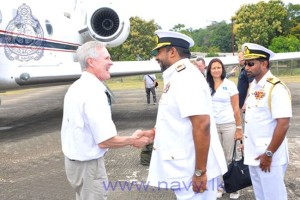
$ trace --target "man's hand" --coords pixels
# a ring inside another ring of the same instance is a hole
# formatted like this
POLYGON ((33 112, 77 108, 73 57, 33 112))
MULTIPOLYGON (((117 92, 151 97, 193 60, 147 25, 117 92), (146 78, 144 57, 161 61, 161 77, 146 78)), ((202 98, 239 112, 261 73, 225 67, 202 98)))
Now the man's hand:
POLYGON ((260 160, 260 164, 259 167, 260 167, 262 171, 266 172, 270 172, 270 169, 272 161, 272 157, 268 157, 265 153, 263 154, 262 154, 256 158, 254 159, 256 160, 260 160))
POLYGON ((199 193, 203 193, 206 189, 207 191, 207 178, 206 173, 201 176, 196 176, 194 175, 192 179, 193 189, 194 192, 199 193))
POLYGON ((139 138, 135 138, 134 141, 133 146, 137 148, 141 148, 153 142, 149 137, 143 136, 139 138))
POLYGON ((140 148, 147 145, 151 143, 153 143, 153 138, 154 140, 155 133, 154 129, 150 129, 152 130, 147 130, 141 131, 143 130, 137 130, 134 132, 132 136, 135 140, 133 146, 139 148, 140 148))
POLYGON ((231 75, 235 74, 236 71, 238 66, 235 66, 235 68, 234 66, 230 72, 231 75))
POLYGON ((136 130, 133 134, 132 136, 135 137, 139 138, 143 136, 149 137, 153 142, 155 135, 155 128, 154 128, 150 130, 136 130))

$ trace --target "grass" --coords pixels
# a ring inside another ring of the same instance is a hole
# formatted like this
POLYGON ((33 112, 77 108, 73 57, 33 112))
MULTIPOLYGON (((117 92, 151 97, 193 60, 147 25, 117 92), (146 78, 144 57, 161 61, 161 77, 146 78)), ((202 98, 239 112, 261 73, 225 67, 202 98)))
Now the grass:
MULTIPOLYGON (((141 75, 137 76, 135 76, 119 78, 113 78, 107 81, 106 82, 106 83, 111 90, 115 90, 132 89, 144 89, 144 85, 143 76, 141 75)), ((281 76, 278 76, 283 82, 288 83, 300 83, 300 75, 291 76, 285 75, 281 76)), ((162 89, 163 81, 161 78, 161 74, 157 75, 156 75, 159 85, 158 87, 162 89)), ((237 84, 238 77, 236 76, 234 77, 230 77, 230 80, 234 81, 237 84)))
MULTIPOLYGON (((112 78, 106 81, 107 86, 113 91, 115 90, 119 90, 138 89, 144 89, 144 84, 143 75, 139 75, 137 76, 133 76, 118 78, 112 78)), ((300 83, 300 75, 291 76, 285 75, 281 76, 277 76, 279 78, 286 83, 300 83)), ((161 74, 156 74, 157 80, 159 84, 158 88, 162 89, 163 85, 163 81, 161 77, 161 74)), ((23 92, 24 94, 27 90, 31 90, 29 89, 24 89, 22 90, 18 90, 12 91, 5 93, 0 93, 2 95, 8 94, 19 93, 23 92)), ((230 77, 230 80, 234 81, 237 85, 237 76, 233 77, 230 77)))

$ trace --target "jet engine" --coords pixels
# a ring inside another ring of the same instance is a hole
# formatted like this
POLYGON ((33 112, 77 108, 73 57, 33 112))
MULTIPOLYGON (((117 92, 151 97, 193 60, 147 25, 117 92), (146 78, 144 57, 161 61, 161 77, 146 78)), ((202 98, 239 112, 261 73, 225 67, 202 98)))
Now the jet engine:
POLYGON ((92 39, 100 41, 106 43, 108 47, 114 47, 122 44, 127 38, 129 34, 130 30, 130 25, 129 18, 122 16, 120 12, 118 12, 110 6, 105 6, 107 7, 102 7, 91 10, 88 10, 87 15, 87 28, 79 32, 83 37, 85 42, 92 39))

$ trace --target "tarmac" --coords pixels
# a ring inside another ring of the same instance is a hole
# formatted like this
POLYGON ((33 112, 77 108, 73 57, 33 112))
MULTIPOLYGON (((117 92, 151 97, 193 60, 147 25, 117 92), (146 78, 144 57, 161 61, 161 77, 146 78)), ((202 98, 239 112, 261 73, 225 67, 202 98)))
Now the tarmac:
MULTIPOLYGON (((66 178, 64 168, 64 157, 61 151, 60 132, 62 113, 63 97, 69 85, 23 90, 5 94, 0 94, 2 101, 0 108, 0 200, 70 200, 75 199, 75 194, 66 178)), ((153 200, 157 199, 166 200, 176 200, 175 196, 171 190, 160 189, 147 186, 146 182, 148 167, 140 164, 140 149, 129 147, 118 149, 110 149, 105 157, 106 167, 110 184, 108 200, 153 200)), ((118 130, 118 135, 130 135, 137 129, 149 129, 155 125, 158 105, 146 105, 145 91, 137 88, 132 90, 115 90, 116 101, 112 106, 112 116, 118 130)), ((300 125, 300 83, 291 83, 287 84, 291 89, 293 100, 293 116, 288 134, 290 161, 287 170, 285 180, 288 191, 288 198, 292 200, 300 199, 300 161, 299 157, 300 143, 299 129, 300 125)), ((242 190, 240 199, 246 200, 255 199, 251 186, 242 190)), ((221 199, 229 199, 229 195, 225 194, 221 199)), ((161 88, 156 91, 160 97, 161 88)))

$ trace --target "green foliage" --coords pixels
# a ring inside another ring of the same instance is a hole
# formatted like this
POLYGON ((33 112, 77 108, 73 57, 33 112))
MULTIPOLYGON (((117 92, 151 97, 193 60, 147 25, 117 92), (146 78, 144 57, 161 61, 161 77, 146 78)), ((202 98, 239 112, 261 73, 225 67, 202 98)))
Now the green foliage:
POLYGON ((209 26, 205 29, 199 29, 192 32, 191 35, 195 42, 195 47, 196 48, 191 50, 194 51, 197 49, 200 49, 201 52, 208 52, 208 48, 216 46, 219 47, 220 51, 225 52, 231 52, 232 49, 231 44, 231 24, 226 24, 225 20, 221 22, 214 22, 209 26))
POLYGON ((206 56, 207 57, 217 57, 220 55, 216 52, 220 52, 220 49, 218 47, 212 46, 214 47, 210 47, 208 50, 208 52, 206 56))
POLYGON ((291 35, 287 37, 281 36, 274 38, 273 39, 269 48, 276 53, 285 52, 295 52, 300 51, 300 40, 296 37, 292 35, 291 35))
POLYGON ((288 14, 288 18, 287 25, 288 23, 287 30, 286 28, 288 34, 290 34, 295 35, 299 40, 300 38, 300 4, 290 4, 287 6, 288 14))
POLYGON ((287 10, 284 5, 280 0, 271 0, 267 3, 262 1, 256 4, 250 4, 242 6, 233 18, 234 22, 235 29, 235 38, 238 44, 242 44, 248 42, 258 43, 264 46, 269 46, 273 38, 280 36, 283 32, 283 24, 285 24, 288 18, 287 17, 288 15, 287 10))
MULTIPOLYGON (((186 28, 184 24, 176 24, 171 30, 183 33, 188 35, 194 39, 195 45, 190 50, 193 52, 207 52, 209 56, 218 56, 217 52, 232 52, 232 31, 234 35, 235 52, 244 42, 254 42, 270 48, 275 52, 284 52, 299 51, 300 27, 300 4, 288 4, 286 7, 281 0, 271 0, 268 2, 261 1, 255 4, 248 4, 241 6, 232 18, 233 24, 228 24, 224 21, 218 22, 213 22, 207 27, 194 30, 190 28, 186 28)), ((154 20, 146 21, 138 17, 133 17, 130 19, 131 25, 130 35, 127 40, 120 46, 109 49, 111 56, 114 61, 124 61, 147 60, 152 58, 150 52, 156 46, 154 31, 161 28, 156 24, 154 20)))
POLYGON ((154 33, 158 28, 157 24, 155 24, 154 20, 146 21, 138 17, 131 17, 130 22, 131 28, 129 36, 125 42, 120 46, 109 49, 113 61, 127 61, 144 60, 148 60, 152 58, 151 51, 156 45, 154 33))
POLYGON ((178 24, 174 26, 171 30, 172 31, 180 32, 180 31, 185 29, 185 25, 183 24, 178 24))

